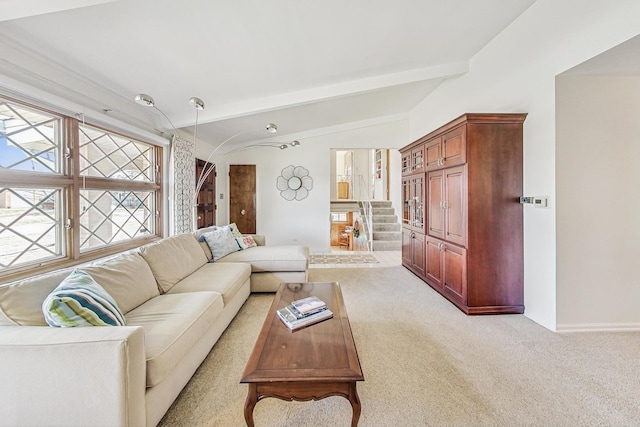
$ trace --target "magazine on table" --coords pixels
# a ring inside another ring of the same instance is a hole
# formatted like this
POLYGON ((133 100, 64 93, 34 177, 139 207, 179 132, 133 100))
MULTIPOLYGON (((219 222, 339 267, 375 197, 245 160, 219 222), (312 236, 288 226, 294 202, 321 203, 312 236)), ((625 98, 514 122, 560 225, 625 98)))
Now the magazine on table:
POLYGON ((296 310, 302 314, 308 314, 310 313, 326 307, 326 304, 316 296, 312 296, 294 301, 291 304, 296 310))
POLYGON ((277 310, 277 315, 281 320, 290 330, 294 330, 328 319, 333 317, 333 312, 325 307, 305 315, 301 315, 292 304, 281 309, 277 310))

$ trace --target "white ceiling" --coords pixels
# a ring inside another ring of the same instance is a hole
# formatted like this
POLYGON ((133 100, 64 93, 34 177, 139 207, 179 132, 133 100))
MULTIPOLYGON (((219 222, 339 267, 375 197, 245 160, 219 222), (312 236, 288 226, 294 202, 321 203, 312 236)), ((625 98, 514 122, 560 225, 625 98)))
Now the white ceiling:
POLYGON ((182 0, 16 0, 0 2, 0 73, 53 94, 136 125, 146 122, 148 128, 171 129, 166 119, 155 110, 138 105, 132 100, 137 93, 148 93, 176 127, 191 130, 195 120, 195 111, 187 101, 193 95, 204 99, 207 108, 198 115, 198 138, 216 143, 235 133, 250 130, 237 141, 262 138, 262 134, 251 132, 270 122, 279 124, 279 141, 314 130, 356 122, 383 121, 401 118, 443 81, 466 72, 471 58, 533 3, 535 0, 321 0, 182 0))

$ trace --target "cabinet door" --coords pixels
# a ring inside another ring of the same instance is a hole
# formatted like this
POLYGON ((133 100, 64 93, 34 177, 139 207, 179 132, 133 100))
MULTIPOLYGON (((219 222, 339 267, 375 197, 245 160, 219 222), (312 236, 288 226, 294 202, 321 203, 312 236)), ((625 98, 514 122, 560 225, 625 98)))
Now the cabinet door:
POLYGON ((401 167, 402 175, 406 175, 411 173, 411 150, 404 152, 401 153, 402 159, 401 167))
POLYGON ((430 284, 441 289, 443 288, 443 268, 444 270, 443 261, 442 242, 439 240, 425 235, 425 277, 430 284))
POLYGON ((458 300, 466 305, 467 301, 467 274, 466 251, 465 249, 444 242, 442 246, 443 250, 443 287, 449 296, 458 300))
POLYGON ((466 166, 457 166, 459 167, 449 168, 444 170, 444 184, 445 192, 443 201, 444 213, 444 240, 464 246, 466 245, 467 225, 467 207, 466 196, 467 192, 466 175, 466 166))
POLYGON ((427 193, 426 198, 427 214, 428 234, 433 237, 444 238, 445 220, 443 205, 444 195, 444 172, 440 170, 438 171, 429 172, 427 176, 427 193))
POLYGON ((411 177, 402 177, 402 197, 403 203, 402 222, 402 226, 406 228, 411 228, 412 219, 413 203, 413 198, 411 190, 412 184, 411 177))
POLYGON ((402 233, 402 263, 404 266, 411 267, 412 259, 412 231, 403 228, 402 233))
POLYGON ((425 166, 427 171, 441 168, 442 148, 442 137, 437 137, 426 142, 424 152, 425 150, 425 166))
POLYGON ((411 193, 413 201, 413 209, 412 228, 413 230, 424 234, 425 221, 424 214, 425 192, 425 174, 418 174, 413 176, 412 175, 411 186, 411 193))
POLYGON ((415 272, 424 278, 425 270, 425 236, 422 234, 413 232, 412 237, 412 266, 415 272))
POLYGON ((422 172, 424 169, 424 147, 425 146, 421 145, 411 150, 411 162, 412 172, 422 172))
POLYGON ((466 126, 462 126, 447 133, 442 136, 442 151, 441 155, 442 157, 441 166, 448 167, 466 163, 466 126))

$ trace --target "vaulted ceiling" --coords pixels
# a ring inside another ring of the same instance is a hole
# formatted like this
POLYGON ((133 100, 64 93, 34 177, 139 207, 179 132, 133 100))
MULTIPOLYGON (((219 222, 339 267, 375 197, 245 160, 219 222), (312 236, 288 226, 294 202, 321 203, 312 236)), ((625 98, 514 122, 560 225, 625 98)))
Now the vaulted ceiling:
MULTIPOLYGON (((347 124, 387 121, 405 117, 413 107, 445 80, 466 73, 475 54, 531 5, 535 0, 324 0, 320 1, 300 0, 13 0, 0 2, 0 71, 6 82, 19 81, 124 122, 148 128, 169 131, 172 125, 157 111, 134 103, 135 94, 148 93, 174 126, 190 131, 195 121, 195 111, 187 101, 194 95, 204 100, 206 108, 198 113, 198 138, 215 143, 238 132, 261 128, 268 122, 278 123, 280 140, 314 130, 347 124)), ((240 140, 256 139, 261 136, 247 132, 240 140)))

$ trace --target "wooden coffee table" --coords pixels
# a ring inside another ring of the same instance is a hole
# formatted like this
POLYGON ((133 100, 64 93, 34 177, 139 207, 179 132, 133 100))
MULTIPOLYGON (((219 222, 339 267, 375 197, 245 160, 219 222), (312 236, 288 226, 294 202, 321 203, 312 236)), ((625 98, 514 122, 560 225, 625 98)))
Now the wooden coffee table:
POLYGON ((245 420, 248 426, 254 426, 253 411, 257 401, 267 397, 273 397, 288 401, 293 400, 299 401, 318 400, 331 396, 342 396, 350 401, 352 408, 352 426, 356 426, 360 417, 361 405, 356 389, 356 382, 364 379, 339 285, 338 283, 283 283, 278 290, 246 366, 241 383, 248 383, 249 387, 244 409, 245 420), (292 332, 280 321, 275 310, 289 305, 292 301, 313 295, 322 299, 334 314, 332 318, 292 332))

